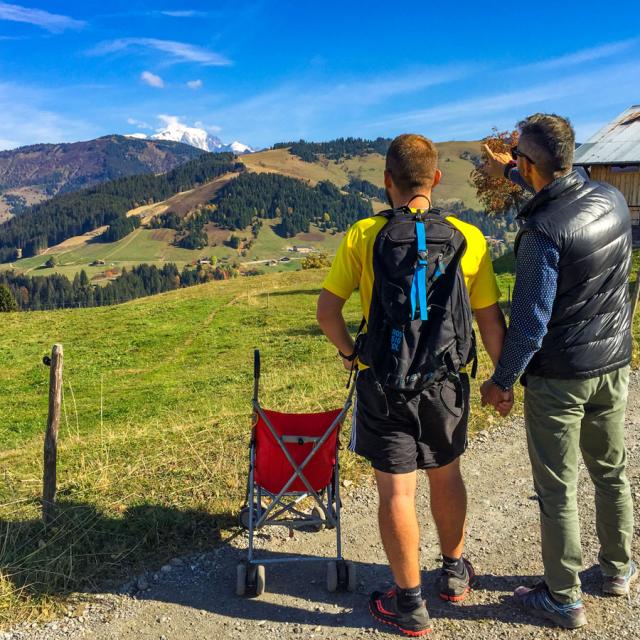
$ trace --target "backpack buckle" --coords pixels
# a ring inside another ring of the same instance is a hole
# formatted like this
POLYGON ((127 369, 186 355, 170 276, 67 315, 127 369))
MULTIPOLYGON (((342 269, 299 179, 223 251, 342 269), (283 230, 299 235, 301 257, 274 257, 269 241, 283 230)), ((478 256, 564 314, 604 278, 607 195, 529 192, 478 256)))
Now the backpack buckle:
POLYGON ((418 251, 417 254, 419 259, 423 261, 427 261, 428 257, 428 250, 423 250, 425 251, 418 251))

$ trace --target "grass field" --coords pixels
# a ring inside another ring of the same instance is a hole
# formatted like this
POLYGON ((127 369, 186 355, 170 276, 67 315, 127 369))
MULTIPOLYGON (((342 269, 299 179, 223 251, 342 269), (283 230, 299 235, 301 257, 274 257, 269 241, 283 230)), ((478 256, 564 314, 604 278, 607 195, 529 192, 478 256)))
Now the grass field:
MULTIPOLYGON (((16 261, 12 266, 18 271, 33 276, 60 273, 71 279, 83 268, 89 277, 104 282, 104 270, 128 268, 141 263, 153 264, 159 267, 168 262, 174 263, 180 268, 202 257, 232 258, 244 262, 277 259, 285 255, 294 258, 291 263, 278 265, 275 270, 299 268, 299 261, 296 255, 288 252, 286 248, 295 245, 309 246, 329 254, 334 254, 343 234, 324 233, 312 225, 309 234, 300 234, 294 238, 282 238, 273 231, 273 227, 279 220, 266 220, 253 246, 243 258, 237 251, 221 243, 232 233, 217 229, 210 240, 216 241, 216 246, 208 246, 200 250, 183 249, 172 244, 176 232, 166 229, 138 228, 126 237, 114 243, 87 242, 83 243, 71 243, 57 251, 53 250, 46 254, 16 261), (57 262, 55 267, 47 268, 43 265, 54 254, 57 262), (90 266, 96 260, 104 261, 104 265, 90 266)), ((243 232, 235 232, 241 237, 250 239, 250 229, 243 232)))
MULTIPOLYGON (((307 271, 215 282, 112 307, 75 310, 4 314, 0 343, 0 473, 0 621, 49 615, 69 589, 88 589, 97 580, 120 577, 143 563, 157 564, 178 553, 211 545, 233 531, 234 517, 242 502, 246 478, 253 349, 259 346, 263 355, 262 396, 265 406, 287 411, 312 411, 341 405, 345 396, 346 374, 315 322, 315 302, 325 271, 307 271), (59 522, 46 533, 38 520, 43 430, 47 412, 48 371, 41 359, 57 341, 65 347, 64 398, 59 457, 59 522)), ((488 428, 497 418, 475 405, 471 429, 488 428)), ((348 452, 343 459, 343 470, 349 477, 365 471, 348 452)), ((355 298, 345 308, 353 332, 360 319, 355 298)), ((483 353, 478 381, 490 372, 483 353)), ((477 382, 473 394, 477 406, 477 382)))
MULTIPOLYGON (((315 320, 315 302, 326 270, 283 273, 206 284, 106 308, 4 314, 0 342, 0 624, 24 618, 45 618, 61 609, 70 590, 88 590, 111 579, 119 579, 142 566, 156 567, 177 554, 213 546, 234 533, 234 518, 242 503, 247 471, 253 348, 260 347, 263 356, 262 397, 264 405, 286 411, 314 411, 341 405, 345 396, 346 376, 332 348, 318 330, 315 320), (41 359, 59 341, 65 348, 64 396, 59 455, 59 515, 54 527, 45 530, 39 520, 42 467, 42 436, 47 414, 48 372, 41 359)), ((492 372, 486 354, 481 350, 479 376, 473 384, 471 431, 489 428, 500 418, 479 406, 477 385, 492 372)), ((341 464, 347 478, 367 472, 365 467, 346 451, 341 464)), ((345 307, 352 332, 356 330, 360 318, 356 296, 345 307)), ((499 276, 504 295, 514 279, 508 273, 499 276)), ((520 411, 520 394, 514 411, 520 411)), ((342 438, 347 442, 349 425, 342 438)))

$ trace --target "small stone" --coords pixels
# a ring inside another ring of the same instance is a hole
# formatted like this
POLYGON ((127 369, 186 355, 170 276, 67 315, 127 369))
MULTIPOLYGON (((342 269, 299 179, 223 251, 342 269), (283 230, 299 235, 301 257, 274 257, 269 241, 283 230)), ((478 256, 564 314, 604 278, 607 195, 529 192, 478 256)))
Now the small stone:
POLYGON ((170 573, 172 570, 172 566, 170 565, 165 565, 161 567, 161 572, 164 573, 170 573))
POLYGON ((353 481, 346 479, 345 478, 342 482, 342 486, 345 488, 348 488, 353 485, 353 481))
POLYGON ((176 567, 180 567, 184 565, 184 561, 181 559, 176 557, 176 558, 171 559, 170 564, 172 566, 176 567))

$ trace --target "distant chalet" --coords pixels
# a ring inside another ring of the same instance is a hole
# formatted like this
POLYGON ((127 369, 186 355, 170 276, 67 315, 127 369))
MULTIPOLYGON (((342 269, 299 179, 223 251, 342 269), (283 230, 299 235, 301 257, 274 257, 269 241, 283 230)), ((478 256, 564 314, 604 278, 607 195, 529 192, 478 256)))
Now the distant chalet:
POLYGON ((626 198, 631 214, 633 229, 634 245, 640 246, 640 105, 634 105, 625 111, 598 132, 576 150, 574 164, 589 168, 592 179, 609 183, 619 189, 626 198))

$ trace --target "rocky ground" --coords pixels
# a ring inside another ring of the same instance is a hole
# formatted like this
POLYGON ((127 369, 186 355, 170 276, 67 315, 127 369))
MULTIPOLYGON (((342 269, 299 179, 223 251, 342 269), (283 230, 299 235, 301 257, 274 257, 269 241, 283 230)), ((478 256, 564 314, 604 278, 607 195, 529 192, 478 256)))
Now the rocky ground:
MULTIPOLYGON (((344 556, 357 564, 358 586, 357 592, 329 594, 325 588, 325 562, 267 566, 267 593, 256 599, 241 599, 234 595, 236 566, 246 553, 247 535, 242 533, 210 554, 174 559, 170 564, 147 573, 124 585, 119 594, 108 593, 81 597, 65 619, 42 626, 24 625, 0 634, 0 640, 31 640, 94 639, 151 640, 259 638, 268 639, 398 637, 375 624, 367 612, 367 594, 371 589, 391 583, 375 521, 376 496, 372 483, 343 489, 344 556)), ((462 639, 562 638, 569 633, 573 639, 597 639, 640 638, 640 593, 637 586, 629 598, 604 598, 599 595, 600 579, 596 564, 597 548, 592 487, 583 469, 579 488, 585 570, 582 575, 589 626, 567 633, 522 612, 511 596, 516 585, 534 583, 541 572, 537 505, 533 497, 522 419, 516 418, 475 438, 463 460, 469 495, 468 555, 479 574, 478 586, 461 606, 440 602, 434 588, 439 559, 434 529, 429 519, 427 482, 421 482, 418 505, 422 530, 423 582, 436 637, 462 639)), ((292 537, 278 527, 259 535, 259 548, 265 559, 284 553, 328 556, 335 547, 335 532, 297 533, 292 537)), ((627 421, 630 478, 636 505, 640 504, 640 372, 633 372, 627 421)), ((635 537, 635 556, 640 559, 640 535, 635 537)))

